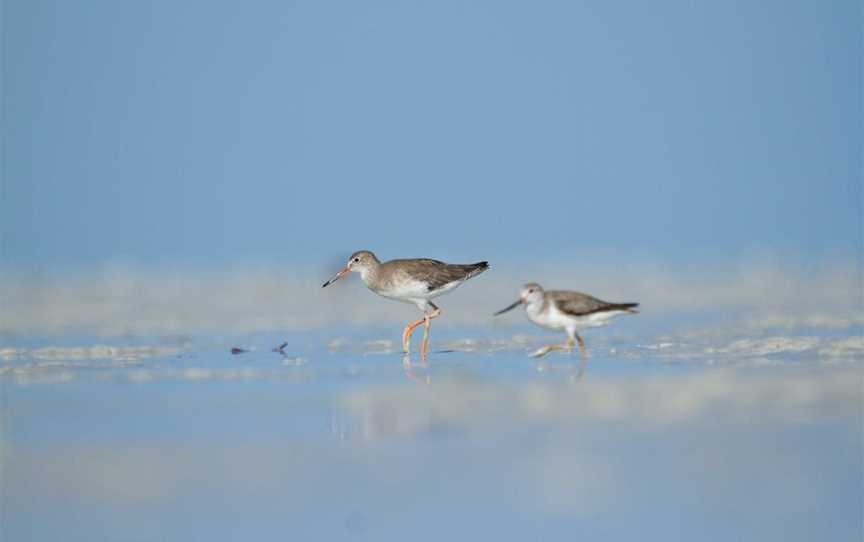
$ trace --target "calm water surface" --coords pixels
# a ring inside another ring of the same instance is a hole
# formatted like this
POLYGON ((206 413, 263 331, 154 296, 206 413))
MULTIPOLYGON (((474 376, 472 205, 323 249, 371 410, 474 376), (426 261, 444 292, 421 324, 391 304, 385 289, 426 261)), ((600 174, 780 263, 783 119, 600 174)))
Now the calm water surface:
POLYGON ((756 540, 862 540, 864 391, 860 337, 805 334, 689 340, 592 337, 593 357, 580 378, 578 358, 559 354, 536 362, 524 354, 541 340, 529 335, 499 333, 491 338, 469 329, 449 329, 435 335, 437 350, 426 364, 396 352, 388 331, 356 331, 335 340, 323 331, 289 335, 98 341, 88 337, 20 340, 2 350, 2 540, 447 540, 451 539, 756 540), (270 350, 287 339, 284 355, 270 350), (250 351, 230 354, 233 345, 250 351))

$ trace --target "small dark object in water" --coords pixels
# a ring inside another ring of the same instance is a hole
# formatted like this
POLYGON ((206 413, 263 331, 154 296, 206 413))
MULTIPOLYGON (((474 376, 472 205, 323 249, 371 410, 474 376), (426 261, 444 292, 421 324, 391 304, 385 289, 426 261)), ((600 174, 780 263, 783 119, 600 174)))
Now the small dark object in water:
POLYGON ((249 351, 247 350, 242 348, 236 347, 232 347, 231 350, 231 354, 235 355, 239 354, 246 353, 249 351))
POLYGON ((285 353, 284 348, 288 345, 287 341, 282 343, 277 347, 273 348, 272 352, 276 352, 285 355, 285 353))

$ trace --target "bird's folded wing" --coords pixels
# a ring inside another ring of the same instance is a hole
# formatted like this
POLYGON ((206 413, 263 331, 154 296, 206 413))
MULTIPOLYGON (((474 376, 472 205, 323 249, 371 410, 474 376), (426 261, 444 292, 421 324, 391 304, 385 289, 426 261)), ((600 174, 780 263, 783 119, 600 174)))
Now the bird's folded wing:
POLYGON ((550 291, 546 293, 559 311, 572 316, 583 316, 599 312, 611 310, 615 310, 615 304, 609 303, 579 292, 565 291, 550 291))

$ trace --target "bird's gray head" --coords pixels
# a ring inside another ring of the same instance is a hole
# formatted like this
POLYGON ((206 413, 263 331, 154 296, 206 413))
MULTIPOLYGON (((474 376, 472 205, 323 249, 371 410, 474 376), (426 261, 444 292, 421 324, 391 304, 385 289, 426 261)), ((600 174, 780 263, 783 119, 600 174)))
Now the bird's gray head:
POLYGON ((350 272, 358 272, 366 278, 366 274, 372 269, 380 263, 376 257, 371 251, 363 250, 354 253, 349 257, 346 267, 337 273, 321 286, 325 287, 338 280, 350 272))
POLYGON ((365 250, 361 250, 352 254, 349 258, 346 268, 354 272, 361 272, 364 270, 372 268, 379 263, 378 259, 371 251, 365 250))
POLYGON ((544 295, 544 290, 539 284, 532 282, 524 285, 520 291, 520 298, 522 302, 529 305, 543 301, 544 295))
POLYGON ((495 313, 495 316, 502 314, 511 310, 522 304, 527 305, 532 305, 538 303, 542 304, 544 297, 543 289, 538 283, 527 283, 520 291, 520 295, 519 299, 507 307, 495 313))

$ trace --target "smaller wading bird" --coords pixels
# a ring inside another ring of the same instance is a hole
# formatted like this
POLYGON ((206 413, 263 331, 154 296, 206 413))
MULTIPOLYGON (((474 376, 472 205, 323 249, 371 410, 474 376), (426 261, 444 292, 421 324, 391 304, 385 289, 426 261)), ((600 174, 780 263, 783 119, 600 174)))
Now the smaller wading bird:
POLYGON ((541 357, 554 350, 564 350, 571 351, 577 340, 583 357, 588 357, 584 341, 577 332, 578 328, 603 326, 617 315, 629 313, 633 314, 638 313, 638 303, 611 303, 600 300, 589 295, 573 291, 545 291, 538 283, 528 283, 521 289, 519 300, 502 310, 497 312, 495 316, 503 314, 524 303, 528 318, 540 326, 555 330, 562 329, 566 331, 568 339, 566 344, 555 344, 544 346, 530 355, 534 357, 541 357))
POLYGON ((417 326, 424 323, 424 335, 421 352, 425 356, 428 352, 430 321, 440 315, 442 311, 430 300, 453 290, 467 280, 488 269, 488 262, 484 261, 472 264, 450 264, 431 259, 399 259, 381 263, 371 251, 361 250, 351 255, 345 268, 324 283, 322 287, 326 287, 350 272, 359 272, 362 279, 369 289, 383 297, 416 305, 424 314, 423 318, 408 324, 403 331, 402 341, 404 352, 409 353, 411 336, 417 326))

